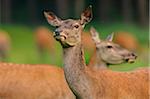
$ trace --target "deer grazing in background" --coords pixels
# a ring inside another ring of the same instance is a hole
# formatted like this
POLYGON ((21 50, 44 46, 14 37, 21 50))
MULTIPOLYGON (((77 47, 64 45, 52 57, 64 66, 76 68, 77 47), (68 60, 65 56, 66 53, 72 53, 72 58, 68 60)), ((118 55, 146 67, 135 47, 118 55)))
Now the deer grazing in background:
POLYGON ((0 61, 4 61, 8 56, 8 53, 10 49, 10 37, 7 32, 0 30, 0 61))
POLYGON ((127 63, 128 61, 132 63, 133 61, 134 63, 134 58, 135 58, 137 57, 132 53, 130 53, 127 49, 123 48, 119 45, 116 43, 114 43, 112 42, 114 35, 113 33, 106 38, 106 40, 102 40, 100 39, 98 34, 100 34, 94 29, 96 28, 91 27, 90 31, 92 36, 92 38, 95 43, 96 47, 96 51, 94 55, 92 56, 94 57, 91 57, 90 63, 87 65, 92 68, 96 67, 94 68, 97 69, 106 69, 108 66, 108 64, 118 64, 123 63, 123 60, 119 59, 123 57, 120 57, 120 53, 121 54, 123 55, 124 53, 126 57, 123 58, 126 58, 127 63), (130 60, 128 60, 129 58, 130 56, 130 60), (132 57, 133 59, 133 60, 131 59, 132 57), (134 55, 135 57, 133 57, 134 55))
MULTIPOLYGON (((55 39, 60 42, 61 46, 62 45, 64 57, 64 71, 65 77, 69 86, 74 93, 76 95, 77 99, 148 99, 148 70, 144 69, 131 72, 115 72, 110 70, 104 69, 100 71, 93 70, 88 67, 85 65, 84 54, 82 47, 81 40, 81 35, 82 31, 84 28, 85 24, 86 24, 91 21, 92 17, 92 10, 90 5, 81 15, 81 18, 78 20, 69 19, 63 20, 59 18, 51 12, 44 12, 44 14, 49 24, 56 27, 54 34, 55 39)), ((136 56, 132 53, 130 52, 126 54, 121 53, 117 54, 118 60, 117 58, 117 62, 122 61, 126 62, 127 61, 129 62, 135 60, 136 56), (128 57, 130 53, 131 57, 128 57)), ((114 61, 109 58, 112 58, 104 55, 102 59, 110 59, 109 63, 114 61)), ((110 46, 106 46, 104 47, 108 47, 110 46)), ((111 49, 110 52, 112 51, 111 49)))
POLYGON ((50 30, 43 26, 39 26, 41 27, 37 27, 35 30, 35 34, 34 32, 35 36, 35 38, 38 50, 39 54, 42 55, 46 49, 47 50, 50 52, 54 53, 55 51, 55 50, 54 46, 56 42, 52 35, 51 31, 48 31, 50 30))

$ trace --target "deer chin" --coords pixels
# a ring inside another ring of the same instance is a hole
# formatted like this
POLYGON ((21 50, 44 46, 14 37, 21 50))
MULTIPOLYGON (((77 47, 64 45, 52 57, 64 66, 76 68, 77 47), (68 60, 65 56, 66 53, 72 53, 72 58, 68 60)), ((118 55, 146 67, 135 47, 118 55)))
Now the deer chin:
POLYGON ((54 35, 54 37, 57 41, 61 41, 61 42, 65 41, 66 37, 65 35, 54 35))
POLYGON ((77 45, 78 42, 73 42, 66 39, 67 40, 61 41, 61 45, 62 44, 64 48, 72 47, 76 45, 77 45))
POLYGON ((116 60, 114 61, 107 61, 108 64, 112 64, 113 65, 117 64, 121 64, 125 62, 122 60, 116 60))

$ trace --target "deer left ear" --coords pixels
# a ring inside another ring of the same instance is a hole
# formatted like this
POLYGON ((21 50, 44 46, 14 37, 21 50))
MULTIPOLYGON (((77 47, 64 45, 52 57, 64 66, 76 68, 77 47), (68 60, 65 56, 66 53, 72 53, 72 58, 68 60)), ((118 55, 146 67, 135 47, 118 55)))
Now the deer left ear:
POLYGON ((114 37, 114 33, 111 33, 111 34, 107 36, 106 40, 111 41, 112 41, 114 37))
POLYGON ((59 26, 61 23, 62 22, 60 18, 59 18, 53 13, 48 11, 44 11, 44 15, 46 18, 49 24, 51 24, 53 26, 59 26))
POLYGON ((90 5, 89 7, 82 12, 81 17, 81 25, 83 25, 91 21, 93 16, 92 11, 92 6, 90 5))

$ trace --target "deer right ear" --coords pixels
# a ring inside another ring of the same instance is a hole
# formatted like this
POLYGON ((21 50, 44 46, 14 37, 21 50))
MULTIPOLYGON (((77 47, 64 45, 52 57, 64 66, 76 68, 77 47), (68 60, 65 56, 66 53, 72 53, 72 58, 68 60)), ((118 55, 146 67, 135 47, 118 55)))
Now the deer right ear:
POLYGON ((53 26, 59 26, 61 23, 62 22, 60 18, 58 18, 54 13, 47 11, 49 12, 45 11, 44 10, 44 15, 50 25, 51 24, 53 26))
POLYGON ((106 40, 111 41, 113 40, 114 34, 115 33, 111 33, 111 34, 107 36, 106 40))
POLYGON ((91 5, 83 11, 81 15, 81 24, 83 25, 91 21, 93 16, 92 11, 92 6, 91 5))
POLYGON ((92 38, 96 45, 100 43, 100 41, 99 34, 93 26, 92 28, 91 26, 90 31, 92 38))

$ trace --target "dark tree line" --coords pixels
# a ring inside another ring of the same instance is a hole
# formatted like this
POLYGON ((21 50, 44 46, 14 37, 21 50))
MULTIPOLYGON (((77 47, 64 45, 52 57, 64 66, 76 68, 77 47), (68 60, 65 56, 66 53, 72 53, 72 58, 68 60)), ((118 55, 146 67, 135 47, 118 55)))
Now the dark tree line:
POLYGON ((147 25, 148 23, 148 13, 149 1, 147 0, 0 0, 0 23, 18 23, 16 22, 23 23, 32 23, 34 24, 42 22, 40 21, 43 17, 42 15, 42 11, 45 9, 51 9, 51 10, 56 12, 58 16, 65 18, 69 16, 78 16, 83 10, 86 7, 90 4, 94 5, 93 6, 95 16, 96 20, 103 22, 111 22, 115 20, 116 21, 123 21, 127 23, 135 22, 140 24, 143 25, 147 25))

